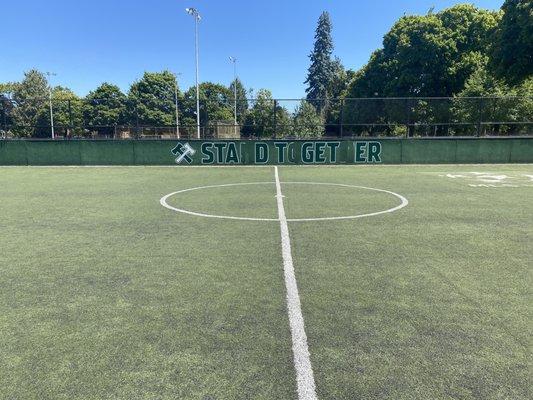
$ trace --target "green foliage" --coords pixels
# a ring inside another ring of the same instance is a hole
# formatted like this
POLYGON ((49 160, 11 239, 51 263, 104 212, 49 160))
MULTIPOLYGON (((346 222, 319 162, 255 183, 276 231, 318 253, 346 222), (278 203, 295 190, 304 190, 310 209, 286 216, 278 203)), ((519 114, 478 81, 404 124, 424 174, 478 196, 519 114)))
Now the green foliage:
POLYGON ((328 91, 331 97, 323 113, 324 115, 324 122, 326 125, 327 133, 333 135, 341 133, 339 124, 341 119, 341 109, 344 105, 343 99, 346 97, 349 84, 355 76, 355 72, 344 68, 339 58, 335 57, 333 64, 334 73, 332 81, 330 83, 328 91))
MULTIPOLYGON (((56 135, 80 135, 84 133, 80 127, 83 125, 82 102, 80 98, 69 89, 59 86, 52 88, 52 98, 54 123, 56 135)), ((37 118, 37 127, 34 135, 37 137, 51 137, 51 125, 49 109, 45 107, 39 114, 37 118)))
POLYGON ((12 94, 12 98, 16 107, 12 110, 13 122, 17 126, 13 131, 15 135, 21 137, 34 135, 40 113, 47 109, 49 93, 48 92, 48 82, 44 74, 39 71, 32 69, 24 74, 24 78, 21 82, 11 86, 12 94))
POLYGON ((478 9, 470 5, 458 5, 438 13, 421 16, 406 16, 401 18, 384 37, 383 48, 375 52, 369 62, 355 78, 349 90, 349 97, 389 96, 393 97, 410 96, 450 96, 461 91, 467 78, 479 67, 481 60, 480 53, 485 51, 499 18, 498 13, 478 9))
POLYGON ((452 110, 455 120, 459 122, 476 122, 480 121, 491 122, 514 122, 515 124, 502 125, 498 124, 480 126, 481 133, 490 134, 512 134, 528 132, 527 127, 519 123, 533 120, 533 78, 525 79, 522 84, 515 86, 509 86, 504 80, 494 77, 485 68, 481 68, 472 75, 466 83, 464 90, 460 92, 454 101, 452 110))
MULTIPOLYGON (((331 86, 334 79, 336 65, 332 61, 331 56, 333 49, 333 41, 331 35, 332 25, 328 12, 323 12, 319 18, 315 34, 315 41, 313 50, 310 55, 311 64, 308 70, 307 78, 304 83, 308 85, 306 91, 308 100, 325 99, 329 98, 331 86)), ((314 104, 318 111, 324 110, 325 105, 323 102, 319 102, 314 104)))
POLYGON ((17 83, 0 83, 0 125, 3 136, 7 132, 8 128, 7 127, 13 124, 13 115, 14 105, 12 101, 11 102, 11 97, 17 83))
MULTIPOLYGON (((203 126, 207 125, 209 121, 233 121, 233 92, 228 88, 220 84, 209 82, 204 82, 199 85, 200 99, 200 124, 203 126)), ((184 94, 182 105, 183 124, 188 125, 196 125, 196 87, 192 85, 184 94)))
MULTIPOLYGON (((476 73, 485 68, 487 61, 487 52, 495 30, 501 17, 501 13, 478 9, 468 4, 460 4, 437 13, 432 13, 422 16, 406 16, 401 18, 384 37, 383 48, 374 52, 366 66, 356 73, 347 91, 348 97, 446 97, 460 94, 465 88, 466 82, 476 73)), ((431 102, 424 100, 377 100, 364 103, 348 102, 344 114, 344 123, 408 124, 431 124, 441 122, 452 122, 453 115, 458 116, 457 110, 451 111, 449 102, 437 100, 431 102)), ((437 128, 434 134, 444 134, 448 132, 442 126, 437 128)), ((489 77, 485 74, 476 79, 489 77)), ((381 127, 380 130, 388 132, 386 128, 381 127)))
POLYGON ((498 77, 515 84, 533 75, 533 2, 530 0, 506 0, 502 6, 503 16, 494 37, 494 41, 491 50, 491 59, 490 64, 493 70, 498 77))
MULTIPOLYGON (((229 89, 233 95, 236 87, 237 110, 237 120, 241 125, 244 121, 249 106, 247 98, 247 93, 241 81, 238 78, 230 84, 229 89)), ((233 101, 234 97, 232 94, 231 100, 233 101)))
POLYGON ((245 125, 241 131, 244 136, 265 137, 280 137, 290 133, 290 120, 289 115, 286 109, 278 105, 274 100, 270 91, 265 89, 260 89, 257 93, 256 98, 250 110, 247 114, 245 120, 245 125))
POLYGON ((114 131, 114 126, 121 125, 126 122, 127 106, 127 98, 125 94, 121 92, 118 86, 107 83, 103 83, 96 90, 91 92, 86 96, 83 107, 83 116, 84 122, 100 135, 112 135, 114 131))
POLYGON ((316 110, 310 102, 302 100, 300 104, 296 109, 293 117, 292 136, 299 138, 316 138, 322 136, 324 133, 324 118, 316 110))
MULTIPOLYGON (((176 121, 175 112, 175 87, 177 84, 175 75, 168 71, 156 73, 145 72, 141 80, 134 83, 131 87, 128 94, 130 120, 138 122, 139 125, 155 126, 166 126, 175 125, 176 121)), ((178 99, 181 97, 178 91, 178 99)))

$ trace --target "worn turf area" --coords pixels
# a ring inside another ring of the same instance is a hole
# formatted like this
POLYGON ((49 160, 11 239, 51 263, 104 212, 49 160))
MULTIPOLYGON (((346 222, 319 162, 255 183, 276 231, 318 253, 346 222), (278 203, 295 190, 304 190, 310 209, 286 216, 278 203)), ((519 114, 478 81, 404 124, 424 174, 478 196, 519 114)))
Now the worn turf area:
MULTIPOLYGON (((178 213, 159 205, 162 195, 188 188, 231 183, 270 182, 266 184, 211 188, 183 193, 169 198, 169 205, 201 213, 243 217, 277 218, 273 167, 261 168, 42 168, 0 168, 0 399, 297 399, 283 276, 279 224, 275 221, 247 221, 207 218, 178 213)), ((280 167, 281 182, 337 183, 390 190, 406 197, 410 205, 393 213, 350 220, 289 222, 292 249, 318 397, 322 399, 530 399, 531 269, 533 262, 533 167, 524 165, 317 167, 280 167), (494 184, 466 172, 487 172, 508 177, 494 184)), ((393 207, 400 201, 389 194, 357 188, 282 183, 287 218, 322 218, 369 213, 393 207)))

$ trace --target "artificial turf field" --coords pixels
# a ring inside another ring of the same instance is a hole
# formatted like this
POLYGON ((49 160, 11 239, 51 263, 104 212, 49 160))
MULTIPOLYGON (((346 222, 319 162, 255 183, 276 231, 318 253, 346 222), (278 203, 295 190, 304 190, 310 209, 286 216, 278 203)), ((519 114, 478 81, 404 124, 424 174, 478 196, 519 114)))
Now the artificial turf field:
MULTIPOLYGON (((273 167, 186 168, 142 167, 48 168, 16 167, 0 169, 0 399, 298 399, 287 309, 273 167), (199 213, 270 219, 275 221, 256 221, 210 218, 176 212, 160 205, 161 196, 192 187, 266 181, 262 184, 214 187, 184 192, 167 198, 169 206, 199 213)), ((531 399, 531 285, 533 258, 533 165, 441 165, 415 166, 278 167, 297 281, 318 399, 531 399), (405 197, 410 204, 394 212, 354 219, 295 221, 289 219, 337 217, 377 212, 398 206, 399 199, 387 193, 346 186, 293 184, 288 182, 334 183, 384 189, 405 197)))

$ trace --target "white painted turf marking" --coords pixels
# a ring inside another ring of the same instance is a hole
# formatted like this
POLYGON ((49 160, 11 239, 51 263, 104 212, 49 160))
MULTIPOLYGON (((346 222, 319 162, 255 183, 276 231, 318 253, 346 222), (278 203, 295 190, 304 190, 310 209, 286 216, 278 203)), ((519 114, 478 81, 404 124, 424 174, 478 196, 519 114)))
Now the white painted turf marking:
MULTIPOLYGON (((408 205, 408 200, 403 196, 397 193, 387 190, 353 185, 334 183, 308 182, 283 182, 283 184, 321 185, 326 185, 352 188, 356 188, 386 193, 390 194, 400 199, 401 203, 397 206, 389 209, 370 213, 347 216, 329 217, 301 218, 287 219, 288 222, 323 221, 336 220, 340 220, 355 219, 389 213, 396 211, 408 205)), ((190 191, 221 187, 229 187, 251 185, 255 185, 274 184, 271 182, 250 182, 248 183, 235 183, 195 187, 181 190, 167 194, 160 199, 160 204, 164 207, 174 211, 191 215, 212 218, 236 220, 257 221, 279 221, 279 218, 268 218, 244 217, 220 215, 201 213, 179 208, 172 206, 167 203, 168 198, 174 195, 190 191)))
POLYGON ((293 263, 288 225, 283 204, 283 196, 279 179, 278 168, 274 166, 276 187, 276 195, 281 235, 282 253, 283 259, 285 283, 287 292, 287 305, 292 341, 293 358, 296 372, 298 396, 299 400, 316 400, 315 382, 311 364, 300 301, 293 263))

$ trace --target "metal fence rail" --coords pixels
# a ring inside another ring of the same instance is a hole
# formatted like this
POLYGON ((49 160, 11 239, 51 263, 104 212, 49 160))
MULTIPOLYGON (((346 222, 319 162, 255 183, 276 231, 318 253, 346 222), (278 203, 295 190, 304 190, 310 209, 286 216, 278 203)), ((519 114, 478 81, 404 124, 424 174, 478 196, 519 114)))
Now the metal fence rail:
MULTIPOLYGON (((129 99, 51 99, 55 136, 59 138, 72 138, 76 137, 125 139, 130 138, 196 138, 199 130, 201 138, 307 138, 330 137, 409 137, 444 136, 495 136, 533 135, 533 96, 521 97, 348 98, 311 100, 301 99, 238 99, 219 97, 200 99, 200 127, 196 126, 196 100, 192 98, 152 98, 136 101, 129 99), (235 122, 235 103, 237 109, 235 122)), ((20 101, 0 96, 0 138, 49 138, 53 134, 49 106, 49 99, 35 99, 20 101)))

